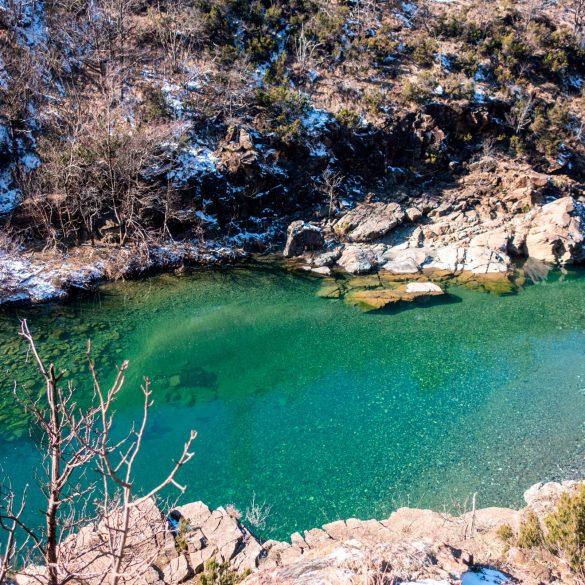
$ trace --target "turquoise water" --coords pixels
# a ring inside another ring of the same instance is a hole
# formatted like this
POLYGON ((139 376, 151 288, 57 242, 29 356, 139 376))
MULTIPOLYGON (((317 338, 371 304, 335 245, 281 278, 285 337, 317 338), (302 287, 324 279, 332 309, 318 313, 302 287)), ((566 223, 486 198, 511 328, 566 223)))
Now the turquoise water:
POLYGON ((130 359, 130 373, 118 407, 120 424, 126 424, 137 416, 142 399, 138 388, 142 374, 151 377, 155 401, 136 480, 145 489, 160 477, 192 428, 197 429, 196 456, 179 478, 189 486, 183 501, 201 499, 213 506, 232 503, 244 511, 252 496, 273 506, 264 537, 281 537, 343 517, 384 517, 400 505, 458 509, 477 491, 478 505, 521 505, 523 491, 537 480, 566 478, 582 474, 585 407, 585 275, 554 276, 515 295, 502 297, 451 287, 447 300, 406 309, 364 314, 340 301, 317 298, 318 281, 274 270, 240 268, 104 286, 99 297, 58 305, 5 311, 0 314, 0 344, 3 374, 0 389, 0 463, 19 486, 30 480, 38 457, 25 431, 26 423, 10 395, 14 378, 34 388, 36 380, 23 360, 24 346, 16 336, 19 317, 26 317, 44 355, 67 369, 81 399, 91 391, 82 355, 88 335, 93 338, 98 368, 108 379, 116 363, 130 359))

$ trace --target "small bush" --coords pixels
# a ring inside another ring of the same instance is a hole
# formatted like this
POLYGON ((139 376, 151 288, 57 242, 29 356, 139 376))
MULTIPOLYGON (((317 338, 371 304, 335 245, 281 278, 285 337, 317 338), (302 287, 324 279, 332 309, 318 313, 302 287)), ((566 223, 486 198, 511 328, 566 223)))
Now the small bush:
POLYGON ((289 89, 286 85, 281 85, 259 90, 257 97, 258 105, 266 111, 266 116, 272 129, 276 131, 280 136, 286 139, 290 139, 297 135, 302 129, 301 117, 308 111, 309 102, 306 96, 299 92, 289 89))
POLYGON ((252 572, 248 569, 240 574, 230 570, 228 562, 219 563, 214 559, 210 559, 205 564, 205 571, 200 577, 199 585, 235 585, 239 583, 252 572))
POLYGON ((189 527, 187 523, 184 518, 181 518, 179 522, 178 532, 175 538, 175 547, 178 553, 183 553, 188 550, 187 535, 189 531, 189 527))
POLYGON ((497 531, 497 535, 500 540, 506 544, 510 543, 514 537, 514 532, 509 524, 504 524, 499 527, 497 531))
POLYGON ((357 113, 346 108, 342 108, 335 116, 337 121, 348 128, 352 129, 358 126, 360 121, 360 117, 357 113))
POLYGON ((542 529, 538 518, 534 512, 530 511, 522 521, 520 525, 518 536, 517 543, 520 548, 529 549, 540 547, 544 542, 542 529))
POLYGON ((417 38, 411 46, 413 59, 419 66, 427 68, 432 66, 435 60, 435 55, 438 49, 437 43, 432 39, 424 36, 417 38))
POLYGON ((144 90, 143 97, 143 110, 146 121, 156 121, 171 118, 171 111, 166 102, 164 94, 160 88, 153 86, 149 86, 144 90))
POLYGON ((556 510, 548 515, 544 521, 548 531, 546 538, 546 544, 552 551, 566 559, 572 570, 582 573, 585 569, 585 485, 582 485, 575 494, 563 493, 558 502, 556 510))

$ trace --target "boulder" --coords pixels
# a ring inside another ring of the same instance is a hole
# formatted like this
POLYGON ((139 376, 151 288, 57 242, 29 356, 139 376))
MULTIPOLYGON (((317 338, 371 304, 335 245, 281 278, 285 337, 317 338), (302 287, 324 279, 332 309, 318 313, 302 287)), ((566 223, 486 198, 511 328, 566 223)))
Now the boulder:
POLYGON ((529 257, 546 262, 565 264, 582 260, 585 256, 584 244, 584 224, 585 212, 582 204, 576 201, 571 197, 565 197, 552 202, 545 205, 534 214, 528 214, 528 225, 519 225, 519 231, 526 233, 523 244, 524 252, 529 257))
POLYGON ((290 224, 287 231, 287 239, 283 254, 286 257, 292 257, 299 256, 309 250, 316 250, 321 248, 324 243, 324 239, 322 231, 320 227, 301 221, 295 221, 290 224))
POLYGON ((192 528, 200 528, 208 519, 212 515, 210 510, 203 502, 199 501, 198 502, 190 503, 176 508, 176 510, 187 522, 192 528))
POLYGON ((415 274, 420 272, 422 266, 426 261, 428 257, 426 250, 419 248, 401 248, 395 247, 389 249, 384 256, 390 260, 383 265, 382 269, 396 275, 402 275, 415 274))
POLYGON ((441 287, 431 282, 415 282, 406 284, 406 293, 410 295, 419 295, 417 296, 428 295, 430 296, 435 295, 440 295, 444 294, 441 287))
POLYGON ((171 585, 177 585, 186 581, 192 577, 194 573, 185 555, 182 555, 171 561, 164 571, 164 581, 171 585))
POLYGON ((405 213, 399 204, 395 203, 368 203, 358 205, 356 208, 350 211, 338 221, 334 228, 337 235, 351 242, 371 242, 387 234, 404 221, 405 213))
POLYGON ((223 561, 229 561, 235 556, 244 540, 245 532, 237 520, 228 515, 226 511, 221 507, 214 511, 201 528, 202 531, 209 545, 214 546, 218 551, 219 555, 223 561))
POLYGON ((376 246, 358 245, 349 245, 345 247, 341 256, 337 262, 340 267, 347 272, 353 274, 365 274, 378 267, 384 260, 383 256, 386 250, 385 246, 380 244, 376 246))

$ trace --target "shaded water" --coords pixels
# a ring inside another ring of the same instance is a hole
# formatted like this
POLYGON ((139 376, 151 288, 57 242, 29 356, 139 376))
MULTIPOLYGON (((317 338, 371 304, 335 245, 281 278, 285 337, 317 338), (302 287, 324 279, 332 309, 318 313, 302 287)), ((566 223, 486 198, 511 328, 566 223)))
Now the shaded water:
POLYGON ((585 276, 579 273, 530 286, 519 295, 500 297, 452 287, 450 301, 406 310, 364 314, 340 301, 317 299, 318 281, 269 270, 236 269, 104 286, 100 298, 80 300, 71 304, 5 311, 0 316, 1 383, 0 390, 0 464, 21 484, 30 480, 37 457, 25 431, 26 424, 10 396, 13 379, 34 386, 32 371, 22 361, 24 346, 16 337, 19 317, 26 316, 43 354, 68 369, 81 397, 91 390, 82 355, 87 337, 92 335, 98 367, 107 379, 115 364, 129 358, 131 369, 118 409, 122 423, 129 423, 139 412, 141 397, 138 387, 142 374, 151 377, 155 400, 137 481, 146 488, 162 474, 192 427, 197 430, 196 457, 179 478, 190 486, 183 501, 201 499, 213 506, 232 503, 244 510, 253 495, 273 506, 265 537, 280 537, 343 517, 383 517, 400 505, 449 508, 478 492, 478 505, 519 505, 523 490, 538 480, 566 478, 581 472, 585 414, 585 276))

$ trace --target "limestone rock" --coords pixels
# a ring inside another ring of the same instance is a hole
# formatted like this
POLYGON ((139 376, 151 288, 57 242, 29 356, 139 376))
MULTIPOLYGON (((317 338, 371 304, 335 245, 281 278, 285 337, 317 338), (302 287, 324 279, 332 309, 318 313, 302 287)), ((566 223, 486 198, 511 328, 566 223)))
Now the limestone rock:
POLYGON ((442 289, 437 285, 431 282, 415 282, 411 283, 408 283, 406 287, 406 294, 425 295, 439 295, 444 294, 442 289))
POLYGON ((205 536, 209 544, 216 547, 219 555, 223 561, 230 561, 238 551, 243 540, 245 533, 237 520, 228 515, 224 509, 220 508, 215 510, 201 527, 201 530, 205 536))
POLYGON ((349 242, 371 242, 387 234, 393 229, 402 223, 406 215, 398 203, 370 203, 368 204, 361 204, 349 212, 342 218, 338 222, 333 228, 338 236, 346 238, 349 242))
POLYGON ((164 581, 172 585, 177 585, 186 581, 193 576, 193 571, 186 557, 182 555, 171 561, 164 571, 164 581))
MULTIPOLYGON (((571 197, 565 197, 544 205, 533 217, 527 228, 523 247, 527 256, 547 262, 564 264, 581 260, 585 257, 585 252, 583 247, 584 239, 584 224, 585 212, 582 204, 576 201, 571 197)), ((520 225, 520 230, 525 226, 520 225)))
POLYGON ((324 243, 324 239, 322 231, 320 227, 301 221, 295 221, 290 224, 287 231, 287 239, 283 254, 286 257, 292 257, 299 256, 308 250, 315 250, 321 248, 324 243))
POLYGON ((372 246, 362 245, 347 245, 338 261, 338 265, 347 272, 353 274, 366 274, 379 266, 384 261, 383 256, 386 249, 383 245, 372 246))
POLYGON ((573 481, 566 481, 561 483, 556 482, 540 483, 531 486, 524 494, 524 499, 529 508, 542 518, 552 510, 556 505, 562 493, 569 492, 575 492, 583 482, 573 481))
POLYGON ((177 507, 176 509, 187 522, 190 525, 194 527, 201 527, 211 515, 210 509, 201 501, 196 502, 177 507))

